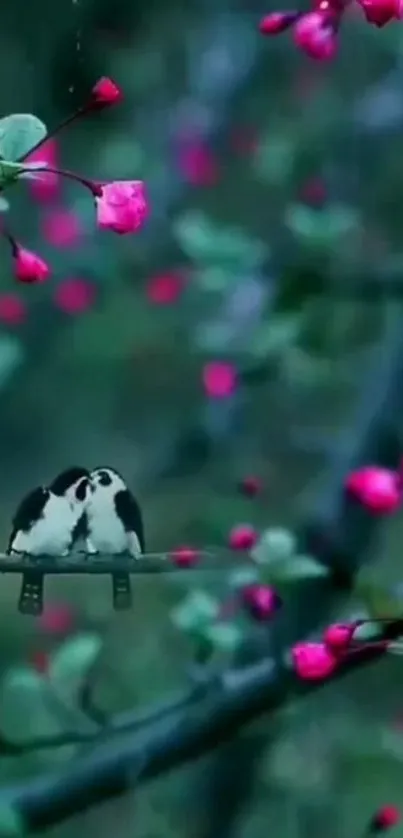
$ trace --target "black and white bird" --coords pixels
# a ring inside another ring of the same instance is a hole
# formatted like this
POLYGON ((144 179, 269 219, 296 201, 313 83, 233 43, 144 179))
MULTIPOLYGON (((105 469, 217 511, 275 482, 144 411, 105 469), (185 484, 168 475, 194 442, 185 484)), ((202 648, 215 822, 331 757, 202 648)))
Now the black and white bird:
POLYGON ((69 554, 76 536, 76 530, 83 515, 86 503, 91 492, 91 486, 88 470, 80 467, 72 467, 59 474, 49 486, 37 487, 24 498, 15 512, 12 522, 12 529, 7 550, 7 554, 18 553, 33 556, 46 555, 55 557, 69 554))
POLYGON ((108 553, 114 555, 128 553, 135 558, 139 558, 145 549, 144 530, 142 515, 140 506, 119 473, 110 467, 99 467, 90 472, 92 492, 86 505, 87 533, 87 549, 90 554, 97 553, 108 553))
MULTIPOLYGON (((119 473, 110 467, 98 467, 90 473, 92 491, 86 507, 85 513, 87 533, 87 553, 92 554, 100 553, 115 556, 126 553, 137 559, 145 552, 144 528, 141 508, 119 473)), ((113 574, 113 588, 114 604, 116 608, 128 608, 131 602, 130 574, 123 572, 113 574)))

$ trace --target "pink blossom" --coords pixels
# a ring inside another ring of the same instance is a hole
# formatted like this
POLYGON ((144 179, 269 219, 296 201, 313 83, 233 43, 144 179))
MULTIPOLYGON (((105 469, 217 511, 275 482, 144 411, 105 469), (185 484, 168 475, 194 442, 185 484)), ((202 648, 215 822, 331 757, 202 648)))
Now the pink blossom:
POLYGON ((328 626, 324 632, 323 636, 323 640, 326 646, 334 652, 339 651, 343 651, 347 649, 352 641, 357 624, 356 623, 346 624, 339 623, 328 626))
POLYGON ((112 79, 108 77, 101 77, 94 85, 91 92, 91 102, 92 106, 98 108, 98 109, 110 106, 120 101, 123 97, 122 91, 112 79))
POLYGON ((16 244, 13 255, 13 264, 14 274, 17 280, 26 283, 35 283, 44 281, 50 276, 50 269, 48 265, 43 259, 33 252, 16 244))
POLYGON ((201 140, 193 140, 185 142, 179 151, 179 168, 184 178, 191 184, 195 186, 212 186, 219 180, 219 168, 216 160, 210 148, 201 140))
POLYGON ((329 648, 323 643, 311 643, 308 642, 296 644, 292 649, 292 657, 294 670, 299 677, 304 680, 324 680, 334 672, 338 664, 337 659, 329 648))
POLYGON ((228 541, 230 548, 234 550, 249 550, 256 544, 258 536, 256 530, 250 525, 244 524, 234 526, 229 534, 228 541))
POLYGON ((279 608, 281 601, 276 592, 271 586, 262 584, 252 584, 246 586, 242 591, 242 597, 245 604, 252 615, 259 620, 264 620, 270 618, 279 608))
POLYGON ((401 0, 358 0, 364 12, 366 18, 369 23, 372 23, 379 27, 382 27, 392 20, 402 19, 402 5, 401 0))
POLYGON ((184 280, 183 275, 179 272, 171 271, 151 277, 148 282, 146 291, 148 299, 155 305, 168 305, 174 303, 180 296, 183 290, 184 284, 184 280))
POLYGON ((45 215, 42 221, 42 232, 45 240, 55 247, 65 248, 69 248, 77 242, 81 236, 82 232, 80 223, 75 213, 70 210, 63 209, 59 209, 45 215))
POLYGON ((73 629, 74 619, 72 609, 67 605, 59 603, 61 604, 53 604, 45 606, 43 612, 39 618, 39 625, 41 630, 47 634, 56 635, 68 634, 73 629))
POLYGON ((109 229, 119 234, 134 233, 142 227, 148 215, 148 203, 145 191, 145 184, 141 181, 116 181, 101 186, 101 195, 95 197, 97 212, 97 222, 99 227, 103 229, 109 229))
POLYGON ((10 326, 19 326, 26 320, 27 312, 26 306, 22 299, 15 294, 9 293, 2 293, 0 296, 0 322, 4 323, 10 326))
POLYGON ((68 314, 74 315, 83 313, 93 306, 96 294, 95 288, 85 280, 78 278, 70 278, 61 282, 56 289, 54 295, 54 300, 57 307, 64 312, 68 314))
POLYGON ((181 568, 186 568, 191 567, 195 565, 199 559, 199 552, 194 548, 186 546, 181 546, 176 548, 171 552, 170 557, 173 563, 177 566, 181 568))
MULTIPOLYGON (((59 191, 60 180, 59 175, 55 172, 40 172, 34 178, 27 181, 29 189, 33 198, 39 202, 46 202, 54 200, 57 196, 59 191)), ((26 157, 25 164, 43 162, 53 168, 57 168, 57 147, 56 142, 52 137, 43 143, 40 147, 26 157)))
POLYGON ((293 32, 295 44, 312 58, 319 60, 328 60, 334 57, 336 53, 338 44, 336 32, 333 22, 333 18, 326 14, 317 11, 313 11, 303 15, 296 21, 293 32))
POLYGON ((350 474, 347 479, 345 484, 347 491, 353 495, 369 510, 378 514, 394 512, 401 505, 402 499, 402 489, 400 485, 400 479, 397 473, 391 470, 375 466, 366 466, 350 474))
POLYGON ((235 391, 237 384, 237 375, 236 370, 232 364, 218 361, 206 364, 203 370, 203 383, 207 395, 213 398, 224 398, 229 396, 235 391))
POLYGON ((299 16, 299 13, 295 11, 289 11, 283 12, 275 11, 268 14, 263 18, 261 20, 259 24, 259 31, 264 35, 274 35, 279 34, 287 29, 296 21, 299 16))
POLYGON ((263 486, 261 479, 259 477, 252 475, 248 475, 243 478, 240 482, 240 491, 247 496, 253 497, 261 493, 263 486))
POLYGON ((38 673, 42 674, 46 674, 48 670, 49 666, 49 655, 42 651, 39 651, 34 653, 31 657, 30 661, 33 667, 38 673))

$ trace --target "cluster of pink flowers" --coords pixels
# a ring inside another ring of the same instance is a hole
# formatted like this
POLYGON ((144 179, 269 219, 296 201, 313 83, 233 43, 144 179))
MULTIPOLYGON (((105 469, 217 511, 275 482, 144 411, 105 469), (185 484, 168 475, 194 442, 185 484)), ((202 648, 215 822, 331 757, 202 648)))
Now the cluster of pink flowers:
MULTIPOLYGON (((276 35, 288 29, 292 29, 295 45, 312 58, 323 61, 331 59, 335 56, 338 48, 338 34, 343 17, 352 0, 312 0, 311 9, 306 13, 295 10, 284 12, 273 12, 266 15, 260 22, 260 32, 265 36, 276 35)), ((377 26, 381 27, 393 20, 399 20, 403 18, 403 3, 399 0, 355 0, 362 9, 368 22, 377 26)))
MULTIPOLYGON (((57 168, 55 164, 55 148, 52 142, 54 135, 67 125, 91 112, 109 107, 122 99, 121 89, 111 79, 103 77, 94 85, 87 103, 55 129, 51 134, 41 141, 19 162, 28 167, 35 163, 35 180, 31 181, 33 189, 37 191, 37 197, 54 195, 60 176, 76 181, 89 190, 94 200, 98 227, 104 230, 110 230, 120 235, 137 232, 141 229, 148 215, 148 202, 144 182, 140 180, 103 183, 93 181, 72 172, 57 168), (47 161, 42 168, 37 164, 42 162, 44 157, 43 148, 46 147, 46 155, 47 161)), ((50 267, 42 257, 26 248, 3 226, 2 233, 11 246, 14 274, 17 280, 23 283, 41 283, 50 277, 50 267)), ((55 230, 50 228, 48 238, 55 234, 55 230)), ((69 237, 77 231, 68 229, 69 237)))

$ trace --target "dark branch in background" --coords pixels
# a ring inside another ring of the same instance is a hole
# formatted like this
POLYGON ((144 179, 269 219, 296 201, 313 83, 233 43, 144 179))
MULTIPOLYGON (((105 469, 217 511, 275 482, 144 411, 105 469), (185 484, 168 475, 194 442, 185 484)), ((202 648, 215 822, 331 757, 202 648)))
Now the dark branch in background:
MULTIPOLYGON (((397 425, 403 414, 403 344, 400 325, 394 325, 381 343, 372 350, 372 359, 368 359, 368 374, 362 383, 353 415, 335 448, 329 451, 326 482, 303 516, 306 522, 301 529, 302 548, 313 554, 333 570, 331 577, 299 587, 285 609, 283 621, 266 631, 257 631, 255 642, 252 638, 236 657, 234 663, 252 662, 262 656, 262 647, 283 649, 308 636, 322 624, 329 613, 337 608, 340 591, 351 585, 355 571, 362 563, 369 561, 372 544, 379 520, 368 514, 362 506, 346 498, 343 486, 346 475, 359 465, 375 462, 390 467, 397 467, 402 453, 397 425)), ((270 725, 263 731, 242 733, 218 753, 207 767, 205 794, 201 796, 198 782, 197 791, 201 827, 198 834, 199 838, 229 838, 239 823, 251 797, 262 757, 270 746, 270 725)))
MULTIPOLYGON (((99 744, 92 752, 73 761, 60 772, 54 770, 28 782, 3 786, 0 792, 0 806, 11 806, 20 815, 26 830, 35 831, 47 828, 108 799, 124 794, 133 786, 133 777, 137 784, 151 780, 176 767, 197 758, 231 738, 242 725, 264 713, 275 710, 288 699, 304 695, 323 686, 323 682, 300 681, 282 661, 269 658, 243 669, 229 670, 221 675, 203 701, 184 713, 182 704, 180 710, 173 710, 159 721, 143 725, 138 731, 99 744)), ((364 646, 340 666, 331 680, 342 676, 352 669, 378 659, 384 654, 384 650, 364 646)), ((403 629, 403 622, 396 621, 394 631, 388 630, 388 637, 399 636, 403 629)))
MULTIPOLYGON (((108 729, 108 736, 97 743, 91 752, 79 757, 64 768, 23 783, 4 786, 0 792, 0 804, 13 805, 30 831, 40 830, 56 824, 109 798, 125 793, 132 786, 134 775, 137 783, 146 782, 188 761, 193 760, 231 739, 248 722, 283 705, 291 698, 302 696, 322 686, 322 682, 307 682, 299 680, 285 663, 284 653, 280 652, 245 666, 228 670, 207 680, 204 691, 192 689, 167 704, 162 704, 150 713, 126 714, 127 728, 108 729)), ((370 546, 378 521, 350 500, 343 500, 342 473, 337 480, 332 480, 315 528, 310 524, 304 534, 305 541, 315 537, 320 559, 336 570, 331 581, 312 583, 311 597, 305 605, 312 612, 313 592, 318 609, 305 624, 309 630, 319 622, 318 614, 324 611, 319 600, 323 594, 327 605, 334 602, 337 589, 351 584, 359 566, 368 560, 370 546), (326 534, 324 527, 337 520, 339 525, 330 529, 336 541, 317 537, 326 534)), ((344 442, 339 457, 349 449, 350 455, 343 458, 343 469, 354 467, 362 460, 382 462, 390 466, 397 465, 400 456, 396 423, 401 415, 403 350, 401 338, 392 335, 389 346, 389 364, 382 371, 373 369, 367 385, 372 389, 368 400, 370 409, 358 411, 363 424, 354 424, 355 444, 344 442)), ((363 647, 338 668, 334 677, 339 677, 355 668, 378 659, 385 649, 363 647)), ((399 637, 403 631, 402 620, 388 625, 387 638, 399 637)), ((368 390, 361 404, 365 406, 368 390)))

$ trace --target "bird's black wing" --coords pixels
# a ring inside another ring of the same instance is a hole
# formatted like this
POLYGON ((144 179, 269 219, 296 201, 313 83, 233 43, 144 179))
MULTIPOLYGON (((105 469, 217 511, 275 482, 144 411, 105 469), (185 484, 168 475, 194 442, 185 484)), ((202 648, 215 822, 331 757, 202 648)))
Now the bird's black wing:
POLYGON ((121 490, 116 494, 114 499, 116 512, 123 524, 126 531, 135 533, 138 539, 142 553, 145 552, 145 542, 143 520, 140 507, 136 500, 129 490, 121 490))
POLYGON ((9 554, 14 539, 18 531, 26 531, 30 529, 31 525, 42 517, 45 506, 50 496, 49 490, 43 487, 37 487, 24 497, 17 509, 12 520, 12 531, 9 540, 7 551, 9 554))

